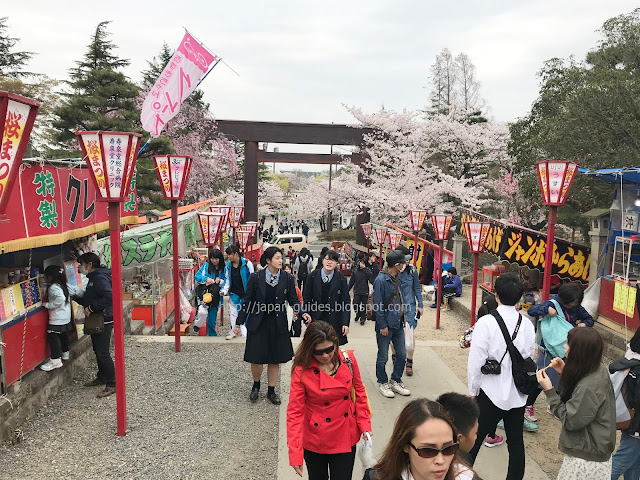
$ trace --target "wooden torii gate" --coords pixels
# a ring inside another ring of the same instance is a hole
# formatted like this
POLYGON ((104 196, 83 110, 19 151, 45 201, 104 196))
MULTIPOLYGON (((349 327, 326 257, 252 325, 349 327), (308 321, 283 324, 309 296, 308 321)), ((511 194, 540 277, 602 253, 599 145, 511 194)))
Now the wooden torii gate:
MULTIPOLYGON (((246 221, 258 221, 258 163, 336 164, 343 162, 343 155, 331 154, 266 152, 258 148, 259 143, 272 143, 357 146, 362 146, 364 134, 372 133, 373 129, 334 124, 314 124, 225 120, 217 120, 218 130, 230 140, 244 142, 245 147, 244 180, 244 216, 246 221)), ((359 225, 371 221, 368 210, 356 216, 356 240, 358 244, 365 245, 366 241, 359 225)), ((361 164, 365 158, 359 153, 354 153, 349 156, 353 164, 361 164)))

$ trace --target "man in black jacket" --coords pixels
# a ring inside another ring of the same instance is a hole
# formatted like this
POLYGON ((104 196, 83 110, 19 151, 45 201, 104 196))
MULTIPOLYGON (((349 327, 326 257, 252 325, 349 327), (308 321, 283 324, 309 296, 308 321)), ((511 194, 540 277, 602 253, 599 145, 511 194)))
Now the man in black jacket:
POLYGON ((89 281, 82 296, 74 298, 79 304, 85 307, 85 315, 88 316, 93 313, 101 313, 104 317, 104 332, 97 334, 91 335, 92 344, 98 367, 98 372, 95 379, 85 384, 86 387, 105 385, 105 389, 98 393, 97 397, 104 397, 114 394, 116 390, 115 367, 110 354, 110 345, 113 326, 113 308, 111 270, 100 266, 99 257, 94 253, 85 253, 77 259, 80 266, 79 271, 87 276, 89 281))
POLYGON ((355 321, 361 323, 359 324, 364 325, 366 320, 366 308, 369 292, 369 282, 372 281, 372 273, 371 268, 366 266, 365 261, 365 253, 359 252, 356 263, 353 267, 351 276, 349 282, 349 290, 353 289, 353 308, 356 313, 355 321))

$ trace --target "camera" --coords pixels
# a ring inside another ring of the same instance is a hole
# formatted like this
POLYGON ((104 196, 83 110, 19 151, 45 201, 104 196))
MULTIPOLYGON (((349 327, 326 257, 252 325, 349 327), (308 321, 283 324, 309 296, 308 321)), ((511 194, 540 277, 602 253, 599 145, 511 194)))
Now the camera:
POLYGON ((499 361, 492 359, 488 359, 485 363, 481 368, 481 373, 485 375, 499 375, 501 372, 501 365, 499 361))

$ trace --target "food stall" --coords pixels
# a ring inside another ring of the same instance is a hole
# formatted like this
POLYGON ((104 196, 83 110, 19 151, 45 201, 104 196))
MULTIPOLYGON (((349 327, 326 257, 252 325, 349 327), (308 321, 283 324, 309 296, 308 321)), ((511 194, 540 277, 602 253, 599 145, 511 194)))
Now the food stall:
MULTIPOLYGON (((9 221, 0 228, 0 340, 4 345, 0 350, 0 393, 4 393, 6 388, 45 360, 50 355, 45 333, 49 315, 41 304, 44 288, 42 271, 49 264, 64 265, 70 283, 81 283, 74 260, 77 255, 90 248, 88 242, 92 235, 108 228, 107 203, 96 202, 96 192, 83 162, 35 162, 24 161, 11 192, 6 214, 9 221)), ((132 193, 129 200, 121 205, 121 224, 138 223, 136 193, 132 193)))

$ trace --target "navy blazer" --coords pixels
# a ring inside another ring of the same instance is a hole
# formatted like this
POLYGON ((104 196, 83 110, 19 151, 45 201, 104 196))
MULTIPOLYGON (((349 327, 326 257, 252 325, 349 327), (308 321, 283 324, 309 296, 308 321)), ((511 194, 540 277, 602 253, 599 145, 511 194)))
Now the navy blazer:
POLYGON ((281 269, 279 282, 276 287, 276 302, 267 308, 265 300, 266 282, 266 269, 250 274, 247 284, 243 305, 237 320, 237 325, 242 325, 246 323, 247 330, 251 332, 255 332, 259 326, 265 314, 275 314, 279 333, 288 333, 288 323, 285 302, 286 300, 296 313, 300 311, 301 306, 296 291, 295 279, 292 275, 281 269))
MULTIPOLYGON (((351 301, 346 277, 336 269, 331 280, 329 288, 328 304, 323 307, 325 311, 329 312, 325 320, 333 326, 339 338, 340 345, 346 344, 347 340, 342 334, 342 326, 350 326, 350 311, 351 301)), ((302 312, 309 314, 313 320, 318 320, 322 312, 319 306, 322 301, 322 283, 321 268, 313 271, 309 276, 304 284, 302 312)))

